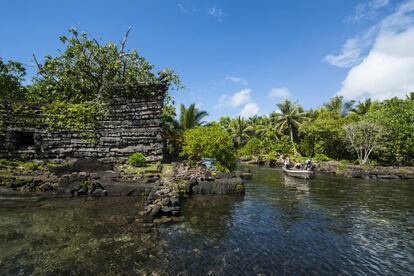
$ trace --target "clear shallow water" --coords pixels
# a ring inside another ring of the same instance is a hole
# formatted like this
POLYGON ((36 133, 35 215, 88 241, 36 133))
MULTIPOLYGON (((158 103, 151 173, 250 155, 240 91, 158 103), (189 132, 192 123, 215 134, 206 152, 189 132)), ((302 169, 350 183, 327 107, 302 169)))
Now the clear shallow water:
POLYGON ((414 182, 386 181, 382 182, 320 176, 309 183, 284 177, 280 170, 260 168, 254 170, 254 179, 247 184, 245 196, 207 196, 188 199, 184 205, 185 222, 147 231, 134 218, 142 199, 132 198, 109 198, 93 200, 51 200, 27 203, 0 203, 0 274, 41 274, 62 272, 68 274, 78 274, 82 272, 106 274, 122 273, 141 274, 154 272, 173 275, 180 273, 184 275, 205 274, 251 275, 256 274, 272 275, 291 274, 330 275, 334 274, 355 275, 396 275, 414 275, 414 182))

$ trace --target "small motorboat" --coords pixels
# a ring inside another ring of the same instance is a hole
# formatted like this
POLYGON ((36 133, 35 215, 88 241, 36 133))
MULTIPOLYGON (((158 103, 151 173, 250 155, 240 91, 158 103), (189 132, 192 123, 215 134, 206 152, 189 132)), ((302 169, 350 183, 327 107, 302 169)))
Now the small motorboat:
POLYGON ((286 166, 283 166, 282 168, 284 173, 289 176, 302 179, 309 179, 313 178, 314 174, 315 173, 311 170, 307 170, 291 169, 287 169, 286 166))

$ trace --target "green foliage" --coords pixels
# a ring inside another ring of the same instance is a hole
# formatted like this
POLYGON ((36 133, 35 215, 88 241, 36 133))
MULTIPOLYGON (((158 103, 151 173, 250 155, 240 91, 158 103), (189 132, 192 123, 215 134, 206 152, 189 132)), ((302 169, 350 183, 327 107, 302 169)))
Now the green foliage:
POLYGON ((94 135, 91 131, 95 129, 99 126, 99 121, 105 115, 104 108, 98 103, 90 101, 79 103, 72 103, 61 101, 55 101, 42 107, 42 111, 44 116, 45 124, 50 130, 54 130, 65 129, 80 132, 81 136, 92 143, 96 137, 94 135))
POLYGON ((297 132, 300 126, 307 118, 306 114, 301 106, 295 103, 292 103, 287 99, 277 105, 280 111, 280 116, 276 122, 276 126, 280 132, 287 132, 290 137, 294 153, 297 153, 295 141, 297 132))
POLYGON ((22 85, 22 83, 26 74, 26 70, 24 66, 20 62, 14 61, 9 61, 5 64, 0 57, 0 100, 6 99, 11 100, 21 99, 24 98, 26 90, 22 85))
MULTIPOLYGON (((95 39, 89 38, 85 32, 80 33, 75 29, 69 29, 69 36, 61 36, 60 40, 66 47, 56 56, 47 55, 41 63, 34 57, 38 70, 33 80, 33 85, 24 88, 21 84, 25 75, 25 69, 22 64, 12 61, 5 63, 0 59, 0 99, 20 100, 26 108, 34 104, 41 104, 45 119, 43 123, 51 130, 64 129, 80 132, 81 136, 92 143, 96 138, 93 133, 106 111, 107 104, 112 98, 125 96, 142 97, 151 96, 159 91, 160 86, 167 88, 172 85, 178 88, 184 88, 178 75, 168 68, 156 71, 153 66, 135 50, 130 51, 125 49, 129 29, 120 45, 110 42, 103 45, 95 39)), ((2 116, 6 112, 0 105, 0 136, 3 136, 4 121, 2 116)), ((31 120, 30 116, 22 116, 26 120, 31 120)), ((13 112, 22 114, 23 110, 13 112)), ((23 124, 29 123, 22 120, 23 124)), ((167 95, 166 99, 171 99, 167 95)))
POLYGON ((185 107, 185 105, 181 104, 180 109, 179 123, 179 127, 183 130, 191 129, 192 128, 203 125, 205 121, 201 121, 209 114, 205 111, 201 111, 196 108, 195 103, 192 103, 189 107, 185 107))
POLYGON ((336 96, 332 98, 331 98, 329 102, 324 104, 324 109, 330 112, 332 112, 336 113, 342 117, 346 116, 352 109, 353 105, 354 105, 355 101, 345 101, 343 97, 344 96, 336 96))
POLYGON ((204 125, 206 122, 202 121, 204 117, 208 116, 208 113, 206 111, 198 110, 193 102, 188 108, 181 104, 180 109, 180 115, 177 121, 176 118, 176 111, 174 106, 171 101, 167 101, 164 107, 163 112, 163 123, 164 137, 166 144, 166 148, 168 153, 173 156, 178 156, 182 146, 182 136, 184 131, 198 126, 204 125))
POLYGON ((250 126, 246 120, 245 120, 240 116, 239 116, 234 119, 230 121, 228 129, 230 136, 233 141, 234 145, 235 148, 239 148, 245 144, 254 130, 252 126, 250 126))
POLYGON ((128 164, 135 167, 143 167, 145 164, 145 160, 146 162, 145 156, 141 153, 137 152, 132 154, 128 157, 128 164))
POLYGON ((322 161, 327 161, 332 160, 329 157, 324 154, 320 153, 316 154, 313 158, 314 160, 319 162, 322 161))
POLYGON ((318 114, 313 120, 306 122, 300 126, 299 131, 301 139, 300 149, 306 156, 314 156, 317 154, 323 154, 331 158, 340 159, 349 156, 344 143, 344 133, 343 126, 351 119, 347 117, 342 117, 338 112, 322 110, 318 114))
POLYGON ((217 125, 213 125, 211 126, 198 127, 185 131, 183 138, 183 149, 180 155, 182 156, 186 156, 191 160, 199 160, 202 158, 214 158, 217 169, 221 171, 234 170, 236 165, 235 153, 233 147, 232 139, 227 132, 217 125))
POLYGON ((350 164, 349 160, 340 160, 339 163, 344 166, 348 166, 350 164))
POLYGON ((237 151, 239 156, 257 156, 263 153, 263 144, 261 140, 258 138, 254 137, 249 140, 248 141, 242 148, 237 151))
POLYGON ((95 39, 89 38, 85 32, 80 33, 75 29, 69 29, 70 36, 61 36, 60 40, 66 47, 59 56, 53 57, 47 54, 42 65, 35 59, 38 66, 38 73, 35 77, 31 95, 38 100, 49 101, 66 101, 78 103, 97 99, 101 101, 115 96, 132 95, 137 96, 154 93, 151 88, 138 90, 133 88, 138 84, 147 84, 163 82, 167 85, 174 82, 178 87, 182 86, 178 76, 172 71, 168 69, 154 72, 154 66, 141 56, 136 50, 128 51, 124 49, 128 31, 122 44, 119 46, 112 42, 101 44, 95 39))
POLYGON ((378 101, 374 101, 374 102, 369 98, 364 101, 363 101, 358 102, 358 103, 351 111, 359 115, 364 115, 371 111, 371 112, 376 110, 380 107, 380 103, 378 101))
POLYGON ((394 98, 393 99, 385 100, 378 110, 367 115, 369 117, 383 125, 385 129, 383 132, 385 136, 384 139, 383 148, 375 153, 377 154, 379 160, 386 163, 399 164, 414 164, 414 101, 407 99, 406 100, 394 98))
POLYGON ((229 123, 230 125, 231 119, 227 116, 223 116, 219 118, 219 122, 218 122, 221 127, 226 130, 229 128, 229 123))

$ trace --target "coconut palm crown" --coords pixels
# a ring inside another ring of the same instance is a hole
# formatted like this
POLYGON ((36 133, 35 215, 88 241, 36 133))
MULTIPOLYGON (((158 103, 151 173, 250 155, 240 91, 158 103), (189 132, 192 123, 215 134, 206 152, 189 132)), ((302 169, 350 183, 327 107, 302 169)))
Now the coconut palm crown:
POLYGON ((187 108, 185 105, 181 104, 180 109, 180 114, 178 122, 179 127, 183 130, 190 129, 202 125, 206 122, 202 120, 209 114, 205 111, 202 111, 197 108, 196 107, 194 103, 187 108))

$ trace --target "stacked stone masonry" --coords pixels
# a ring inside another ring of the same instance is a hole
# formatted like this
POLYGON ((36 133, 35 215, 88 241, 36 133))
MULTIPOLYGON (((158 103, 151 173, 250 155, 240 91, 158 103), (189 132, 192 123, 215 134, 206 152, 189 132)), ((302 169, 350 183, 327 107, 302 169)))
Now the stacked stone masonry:
POLYGON ((135 98, 128 97, 115 99, 110 102, 107 114, 100 123, 98 128, 92 131, 96 138, 94 142, 84 139, 80 133, 63 129, 49 132, 47 128, 35 122, 41 122, 42 114, 39 106, 32 106, 30 114, 16 114, 11 111, 11 104, 7 103, 0 104, 2 109, 0 121, 0 157, 5 158, 63 159, 68 157, 79 158, 103 158, 110 159, 125 158, 136 151, 144 154, 148 161, 162 161, 163 150, 162 133, 162 112, 164 97, 166 89, 159 90, 158 96, 135 98))

